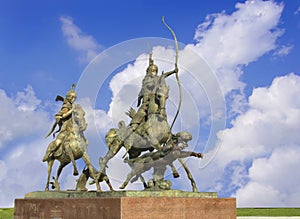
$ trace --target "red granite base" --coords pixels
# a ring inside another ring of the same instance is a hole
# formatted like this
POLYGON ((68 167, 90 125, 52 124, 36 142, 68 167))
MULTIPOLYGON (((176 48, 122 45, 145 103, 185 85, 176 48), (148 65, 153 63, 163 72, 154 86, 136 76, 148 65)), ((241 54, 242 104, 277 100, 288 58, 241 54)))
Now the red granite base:
POLYGON ((91 219, 95 218, 99 219, 106 218, 110 219, 119 218, 126 219, 157 218, 161 218, 165 219, 170 218, 190 218, 219 219, 236 219, 236 198, 205 198, 183 197, 105 197, 97 197, 95 198, 46 198, 48 199, 35 198, 15 199, 15 208, 14 219, 32 218, 60 218, 69 219, 80 218, 91 219))

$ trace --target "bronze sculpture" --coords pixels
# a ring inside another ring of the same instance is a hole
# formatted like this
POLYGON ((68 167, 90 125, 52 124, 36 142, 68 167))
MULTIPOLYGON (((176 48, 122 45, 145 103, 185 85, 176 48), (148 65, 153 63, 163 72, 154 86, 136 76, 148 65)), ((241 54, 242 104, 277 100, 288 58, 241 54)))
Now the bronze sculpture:
MULTIPOLYGON (((56 99, 56 101, 63 101, 63 105, 61 111, 55 115, 56 120, 51 130, 46 137, 48 137, 54 130, 57 124, 59 125, 58 134, 57 138, 49 144, 45 155, 43 161, 48 163, 48 176, 45 190, 49 190, 50 178, 51 173, 54 160, 58 160, 60 164, 59 168, 58 168, 56 177, 54 178, 55 182, 54 184, 58 184, 58 179, 60 175, 62 170, 65 166, 71 162, 73 163, 74 170, 73 174, 78 176, 77 168, 75 162, 76 159, 82 158, 90 170, 91 174, 96 180, 97 191, 101 191, 98 181, 98 177, 95 176, 94 169, 90 161, 90 158, 87 151, 88 142, 83 133, 87 129, 87 124, 84 117, 85 113, 82 108, 79 104, 75 104, 76 96, 74 89, 75 85, 72 85, 71 90, 67 93, 66 98, 59 96, 56 99)), ((55 132, 52 136, 55 137, 55 132)), ((60 189, 57 186, 56 189, 60 189)))
POLYGON ((173 70, 158 75, 158 67, 154 63, 151 52, 149 55, 149 64, 146 70, 146 74, 142 82, 142 88, 138 95, 138 99, 137 110, 130 108, 127 114, 131 120, 127 126, 124 121, 120 121, 117 128, 111 128, 104 137, 109 150, 103 158, 99 158, 100 171, 98 171, 91 164, 87 151, 88 142, 85 138, 83 133, 87 127, 84 117, 84 112, 79 104, 75 104, 76 96, 73 85, 65 98, 59 96, 55 99, 64 102, 61 111, 55 115, 56 120, 52 128, 47 137, 54 132, 55 128, 58 124, 59 128, 53 135, 58 134, 55 140, 49 144, 48 148, 43 160, 48 162, 48 177, 46 187, 49 191, 50 175, 53 163, 55 159, 60 161, 60 165, 54 183, 58 188, 58 179, 62 170, 68 163, 72 162, 74 170, 73 175, 78 175, 78 171, 75 163, 75 159, 82 158, 89 168, 85 169, 77 181, 76 190, 81 191, 87 191, 85 186, 89 177, 93 179, 92 183, 96 183, 97 191, 101 191, 99 182, 105 181, 112 192, 113 189, 106 173, 107 163, 124 147, 126 151, 123 158, 128 155, 123 161, 131 167, 131 171, 119 189, 124 189, 129 182, 133 182, 139 179, 142 181, 145 189, 152 190, 171 189, 172 182, 164 179, 167 166, 171 168, 174 178, 180 177, 173 163, 176 159, 181 163, 191 183, 193 192, 197 192, 196 184, 188 168, 182 158, 193 156, 199 158, 203 158, 203 154, 190 151, 184 151, 192 137, 190 133, 181 131, 176 134, 172 134, 172 129, 180 109, 182 96, 177 64, 178 58, 178 45, 176 36, 174 32, 165 22, 163 17, 163 22, 170 31, 174 37, 176 47, 175 66, 173 70), (177 111, 174 119, 170 127, 167 119, 166 104, 169 94, 169 88, 166 83, 166 78, 175 74, 177 80, 180 93, 180 98, 177 111), (153 168, 153 178, 146 181, 141 174, 153 168))
POLYGON ((129 182, 133 182, 140 178, 146 189, 171 189, 171 182, 164 180, 164 174, 167 166, 171 167, 174 177, 180 177, 173 164, 174 160, 178 160, 184 168, 191 182, 194 193, 197 191, 196 184, 189 170, 182 159, 189 156, 194 156, 199 158, 203 158, 203 154, 193 152, 183 151, 187 144, 193 137, 187 132, 180 132, 175 135, 171 132, 172 127, 176 119, 180 109, 181 101, 181 87, 178 75, 178 69, 177 65, 178 57, 178 45, 176 36, 174 32, 165 22, 163 16, 162 20, 164 24, 171 32, 174 37, 176 48, 175 67, 172 71, 164 73, 158 76, 158 68, 154 63, 151 52, 149 55, 149 65, 142 83, 142 87, 138 97, 138 108, 137 113, 132 107, 126 114, 132 119, 127 127, 124 121, 119 122, 119 128, 110 129, 106 136, 106 144, 110 149, 104 157, 99 159, 100 167, 100 172, 106 173, 107 162, 117 154, 121 147, 125 147, 129 156, 124 160, 132 169, 127 178, 119 188, 124 189, 129 182), (171 126, 169 126, 167 119, 167 115, 165 107, 168 97, 169 89, 164 79, 175 73, 180 93, 180 99, 177 112, 171 126), (154 168, 153 178, 146 183, 145 178, 140 174, 154 168), (140 156, 142 151, 150 151, 140 156))

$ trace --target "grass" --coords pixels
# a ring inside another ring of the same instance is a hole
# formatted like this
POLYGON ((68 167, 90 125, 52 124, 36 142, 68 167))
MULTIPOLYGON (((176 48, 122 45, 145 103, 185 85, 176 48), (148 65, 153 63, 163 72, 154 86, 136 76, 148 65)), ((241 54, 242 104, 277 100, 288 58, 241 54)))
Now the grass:
POLYGON ((14 209, 12 208, 0 208, 0 219, 13 219, 14 217, 14 209))
POLYGON ((300 216, 300 208, 237 208, 237 216, 300 216))
MULTIPOLYGON (((300 208, 237 208, 237 216, 300 216, 300 208)), ((13 219, 14 217, 14 209, 12 208, 0 208, 0 219, 13 219)))

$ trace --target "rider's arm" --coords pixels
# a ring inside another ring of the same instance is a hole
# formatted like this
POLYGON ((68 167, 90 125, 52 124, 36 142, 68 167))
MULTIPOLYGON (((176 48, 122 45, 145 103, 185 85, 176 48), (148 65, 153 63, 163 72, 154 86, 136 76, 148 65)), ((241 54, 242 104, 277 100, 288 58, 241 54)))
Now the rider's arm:
POLYGON ((60 112, 56 115, 56 118, 57 120, 64 119, 71 115, 73 111, 73 108, 70 109, 66 107, 63 107, 60 112))
POLYGON ((72 114, 73 110, 73 108, 71 109, 66 112, 62 114, 62 117, 63 119, 66 118, 72 114))
POLYGON ((173 74, 178 72, 178 68, 176 66, 175 69, 172 71, 166 72, 162 74, 165 76, 165 78, 173 74))

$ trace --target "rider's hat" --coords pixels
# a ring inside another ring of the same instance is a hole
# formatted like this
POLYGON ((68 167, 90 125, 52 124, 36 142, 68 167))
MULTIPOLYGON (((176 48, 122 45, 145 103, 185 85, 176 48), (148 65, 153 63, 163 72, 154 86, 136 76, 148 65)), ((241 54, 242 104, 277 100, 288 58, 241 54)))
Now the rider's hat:
POLYGON ((66 97, 76 97, 76 93, 75 93, 74 89, 76 85, 74 84, 73 83, 70 90, 66 95, 66 97))
POLYGON ((154 60, 152 58, 152 53, 149 53, 149 65, 146 71, 148 73, 151 71, 149 70, 154 68, 157 73, 158 69, 158 66, 154 64, 154 60))

